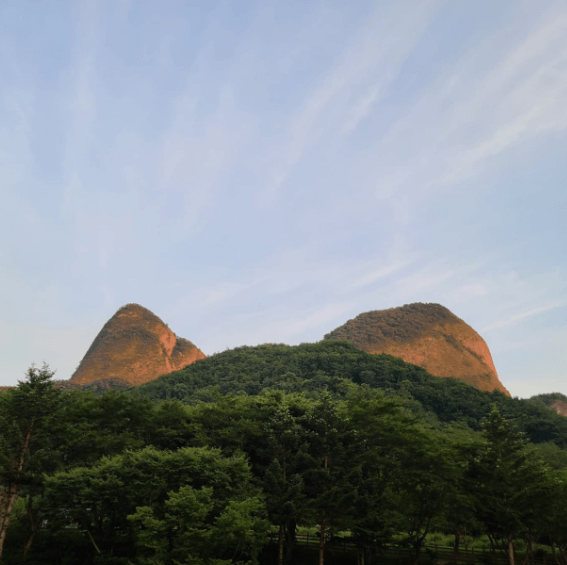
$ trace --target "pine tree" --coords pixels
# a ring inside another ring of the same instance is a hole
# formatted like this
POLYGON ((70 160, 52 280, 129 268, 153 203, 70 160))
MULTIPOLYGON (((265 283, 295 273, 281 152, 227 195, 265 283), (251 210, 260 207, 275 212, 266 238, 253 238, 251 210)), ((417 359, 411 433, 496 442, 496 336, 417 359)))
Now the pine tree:
POLYGON ((484 525, 494 547, 499 545, 506 551, 509 565, 515 564, 514 540, 528 525, 533 516, 534 509, 540 490, 545 483, 546 468, 534 455, 522 433, 515 432, 509 423, 500 414, 495 407, 483 423, 483 433, 485 444, 472 468, 477 496, 477 516, 484 525))
MULTIPOLYGON (((19 497, 22 486, 34 483, 32 475, 42 476, 41 463, 47 459, 43 456, 48 448, 50 423, 55 416, 60 402, 61 392, 53 387, 51 380, 54 374, 45 363, 40 370, 32 365, 28 370, 24 381, 20 381, 18 387, 7 391, 0 396, 0 560, 2 555, 5 538, 15 503, 19 497)), ((32 535, 24 551, 28 550, 38 525, 32 518, 30 506, 29 511, 32 524, 32 535)))

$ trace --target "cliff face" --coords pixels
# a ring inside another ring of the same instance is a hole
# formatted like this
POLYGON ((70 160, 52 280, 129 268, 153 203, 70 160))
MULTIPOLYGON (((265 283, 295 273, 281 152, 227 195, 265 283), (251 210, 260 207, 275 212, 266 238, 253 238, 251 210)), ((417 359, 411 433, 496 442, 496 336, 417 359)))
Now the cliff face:
POLYGON ((489 349, 480 335, 463 321, 441 305, 416 303, 386 310, 363 313, 326 335, 324 339, 336 339, 349 341, 361 349, 371 353, 385 353, 401 358, 405 361, 423 367, 431 374, 440 377, 454 377, 484 391, 498 390, 511 396, 499 380, 489 349))
POLYGON ((155 379, 160 376, 182 368, 206 356, 190 341, 176 336, 163 321, 148 310, 137 304, 128 304, 118 310, 102 328, 69 381, 81 385, 96 381, 114 379, 134 385, 138 385, 155 379))
POLYGON ((549 404, 548 407, 549 408, 553 410, 558 414, 563 416, 567 416, 567 402, 559 399, 558 399, 549 404))

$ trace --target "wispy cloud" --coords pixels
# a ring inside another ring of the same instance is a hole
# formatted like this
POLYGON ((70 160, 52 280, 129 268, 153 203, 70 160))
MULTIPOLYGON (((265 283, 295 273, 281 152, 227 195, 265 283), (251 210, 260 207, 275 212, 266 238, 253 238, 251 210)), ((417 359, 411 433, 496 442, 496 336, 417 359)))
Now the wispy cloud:
MULTIPOLYGON (((207 351, 258 341, 312 341, 360 312, 418 302, 441 302, 477 329, 490 332, 497 367, 506 367, 503 342, 522 343, 544 319, 560 332, 559 310, 566 294, 561 220, 559 206, 563 169, 556 159, 567 132, 567 11, 563 3, 504 0, 481 10, 440 0, 343 3, 247 3, 236 9, 231 2, 115 3, 81 0, 62 18, 40 25, 51 13, 40 5, 35 13, 41 33, 31 38, 26 10, 0 38, 2 82, 0 86, 0 189, 5 197, 0 228, 0 291, 5 335, 22 317, 45 326, 64 315, 66 328, 86 318, 102 323, 122 302, 139 301, 207 351), (524 187, 521 197, 497 182, 506 175, 540 175, 538 190, 524 187), (538 163, 514 163, 515 147, 552 148, 538 163), (472 181, 482 172, 483 186, 472 181)), ((85 351, 62 330, 49 336, 42 330, 32 348, 78 358, 85 351)), ((32 351, 21 347, 18 364, 32 351)), ((16 332, 24 342, 27 327, 16 332)), ((12 356, 12 344, 0 352, 12 356)))
POLYGON ((361 121, 370 113, 374 105, 378 101, 380 94, 380 87, 373 85, 349 110, 347 120, 343 127, 344 134, 348 134, 355 130, 359 123, 361 121))
POLYGON ((11 190, 16 190, 16 186, 22 183, 29 173, 33 163, 33 157, 30 143, 31 129, 31 118, 35 109, 35 96, 33 90, 28 87, 11 85, 5 88, 0 87, 0 177, 3 191, 6 195, 11 190))
POLYGON ((187 232, 202 212, 204 207, 218 196, 218 190, 229 173, 236 157, 236 153, 243 146, 238 143, 239 133, 241 137, 241 143, 245 143, 246 127, 244 123, 235 123, 232 115, 228 114, 221 106, 209 118, 201 131, 186 127, 180 127, 174 121, 171 128, 162 139, 162 151, 158 183, 159 189, 170 195, 178 195, 177 213, 182 212, 184 231, 187 232))
POLYGON ((82 212, 81 197, 84 196, 87 182, 84 177, 85 171, 85 161, 88 157, 88 152, 92 138, 92 129, 97 115, 96 84, 96 51, 99 31, 97 3, 92 0, 84 0, 76 5, 76 16, 75 59, 72 70, 73 78, 68 95, 69 101, 69 109, 65 148, 63 160, 66 188, 63 205, 69 215, 77 216, 77 223, 80 225, 86 214, 82 212))
POLYGON ((356 37, 333 66, 326 73, 315 90, 308 95, 300 109, 292 117, 287 140, 262 197, 269 202, 275 196, 291 171, 309 147, 319 140, 352 132, 373 107, 386 93, 389 85, 399 73, 403 63, 428 25, 438 2, 412 2, 403 4, 397 3, 387 8, 381 5, 375 10, 364 29, 360 30, 356 37))
POLYGON ((425 198, 433 191, 444 189, 469 176, 490 158, 528 140, 567 128, 567 15, 564 10, 555 8, 547 11, 539 22, 527 31, 516 31, 516 41, 503 47, 488 40, 477 45, 456 62, 454 67, 430 85, 426 93, 413 104, 374 148, 368 159, 376 164, 367 186, 375 188, 377 179, 381 195, 397 198, 401 192, 410 191, 419 199, 425 198))
MULTIPOLYGON (((344 322, 344 317, 352 311, 353 304, 349 302, 340 302, 319 308, 314 308, 307 312, 296 312, 292 315, 288 314, 281 308, 276 308, 271 314, 277 313, 277 320, 268 312, 258 312, 252 315, 242 315, 226 321, 222 326, 222 330, 227 347, 233 347, 244 344, 251 345, 266 343, 286 343, 291 344, 303 341, 316 341, 323 338, 324 334, 337 325, 344 322)), ((208 340, 205 336, 205 348, 214 349, 213 343, 218 342, 213 335, 208 340)))
POLYGON ((558 301, 538 307, 512 315, 505 319, 494 322, 483 328, 482 331, 485 332, 519 324, 527 319, 536 315, 556 309, 564 307, 567 305, 567 301, 558 301))
POLYGON ((397 272, 405 267, 410 263, 407 261, 398 261, 379 269, 371 272, 364 275, 350 285, 350 290, 358 289, 376 282, 381 279, 397 272))

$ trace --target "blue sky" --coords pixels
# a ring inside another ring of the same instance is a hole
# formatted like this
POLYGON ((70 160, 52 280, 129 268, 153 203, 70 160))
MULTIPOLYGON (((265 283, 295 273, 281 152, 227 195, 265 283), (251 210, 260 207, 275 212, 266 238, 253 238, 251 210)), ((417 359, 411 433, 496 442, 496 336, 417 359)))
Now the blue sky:
POLYGON ((517 397, 567 389, 567 4, 557 1, 378 1, 210 1, 169 0, 47 1, 2 0, 0 12, 0 384, 15 384, 31 363, 48 362, 60 378, 69 378, 105 321, 124 303, 140 302, 208 354, 245 344, 312 342, 359 313, 417 302, 440 302, 478 331, 487 341, 503 384, 517 397))

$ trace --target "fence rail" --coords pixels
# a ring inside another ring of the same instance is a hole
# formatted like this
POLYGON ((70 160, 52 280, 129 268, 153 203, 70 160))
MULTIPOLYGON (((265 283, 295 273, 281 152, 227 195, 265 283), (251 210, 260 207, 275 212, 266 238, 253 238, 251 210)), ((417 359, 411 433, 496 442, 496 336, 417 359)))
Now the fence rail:
MULTIPOLYGON (((451 564, 462 565, 471 565, 479 563, 483 565, 507 565, 508 561, 507 556, 501 552, 495 552, 486 548, 462 547, 456 553, 453 547, 446 547, 435 544, 422 545, 422 557, 424 561, 432 559, 436 565, 447 565, 451 564)), ((353 538, 347 537, 334 537, 328 540, 325 545, 326 551, 357 552, 360 548, 353 538)), ((373 546, 366 546, 370 549, 375 549, 378 554, 384 557, 397 558, 402 559, 411 555, 411 548, 391 545, 383 547, 373 546)), ((516 565, 560 565, 558 560, 544 556, 538 559, 531 556, 528 561, 524 552, 516 552, 516 565)), ((295 537, 296 545, 318 550, 320 541, 319 534, 297 533, 295 537)), ((272 533, 270 538, 277 543, 278 533, 272 533)))

